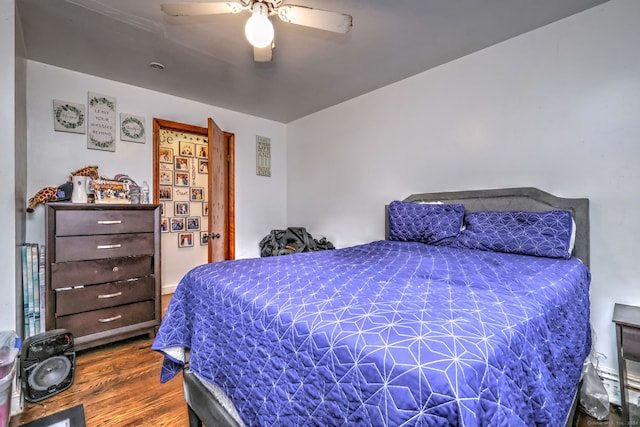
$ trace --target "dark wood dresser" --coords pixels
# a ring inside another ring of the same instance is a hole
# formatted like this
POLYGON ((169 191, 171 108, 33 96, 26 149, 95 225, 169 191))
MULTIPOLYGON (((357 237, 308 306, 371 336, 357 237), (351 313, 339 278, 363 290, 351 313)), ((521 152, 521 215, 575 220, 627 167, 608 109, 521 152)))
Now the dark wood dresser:
POLYGON ((161 320, 160 241, 160 214, 158 205, 145 204, 137 205, 50 203, 46 205, 46 330, 65 328, 74 335, 76 351, 147 333, 154 334, 161 320))

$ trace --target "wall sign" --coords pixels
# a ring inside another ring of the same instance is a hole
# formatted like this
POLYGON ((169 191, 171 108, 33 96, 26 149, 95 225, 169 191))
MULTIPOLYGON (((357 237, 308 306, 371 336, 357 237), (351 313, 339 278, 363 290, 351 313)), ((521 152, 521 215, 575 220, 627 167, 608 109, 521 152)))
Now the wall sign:
POLYGON ((85 132, 85 107, 83 104, 79 104, 57 100, 53 100, 54 126, 54 131, 60 131, 84 134, 85 132))
POLYGON ((270 142, 270 138, 258 135, 256 138, 256 174, 260 176, 271 177, 271 163, 270 142))
POLYGON ((116 120, 116 98, 89 92, 88 97, 88 148, 107 151, 115 151, 115 142, 117 125, 116 120))
POLYGON ((120 140, 141 143, 145 143, 146 136, 145 129, 145 117, 137 116, 130 114, 120 113, 120 140))

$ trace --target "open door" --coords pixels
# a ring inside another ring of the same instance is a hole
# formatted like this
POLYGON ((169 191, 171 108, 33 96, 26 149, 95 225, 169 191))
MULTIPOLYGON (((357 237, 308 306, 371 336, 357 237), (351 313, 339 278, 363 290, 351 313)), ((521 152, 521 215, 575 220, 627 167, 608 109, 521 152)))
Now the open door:
POLYGON ((233 183, 233 134, 225 133, 210 119, 206 128, 154 118, 154 202, 161 204, 161 229, 163 281, 169 288, 177 284, 184 274, 192 268, 203 263, 220 261, 234 258, 234 234, 233 183))
POLYGON ((229 157, 225 145, 225 137, 224 133, 214 121, 211 117, 208 120, 208 133, 210 162, 209 181, 210 194, 211 196, 208 230, 210 230, 209 253, 209 262, 215 262, 228 259, 229 250, 228 217, 226 214, 228 211, 228 196, 229 192, 228 171, 229 157))

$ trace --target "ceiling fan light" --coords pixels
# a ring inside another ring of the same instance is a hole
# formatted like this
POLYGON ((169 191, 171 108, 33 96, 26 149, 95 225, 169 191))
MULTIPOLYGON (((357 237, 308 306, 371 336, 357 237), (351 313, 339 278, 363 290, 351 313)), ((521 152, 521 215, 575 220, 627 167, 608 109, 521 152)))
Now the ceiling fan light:
POLYGON ((248 20, 245 26, 245 35, 247 39, 254 47, 261 48, 267 47, 272 43, 274 36, 274 28, 268 17, 268 9, 266 5, 256 2, 253 7, 253 11, 252 15, 248 20))

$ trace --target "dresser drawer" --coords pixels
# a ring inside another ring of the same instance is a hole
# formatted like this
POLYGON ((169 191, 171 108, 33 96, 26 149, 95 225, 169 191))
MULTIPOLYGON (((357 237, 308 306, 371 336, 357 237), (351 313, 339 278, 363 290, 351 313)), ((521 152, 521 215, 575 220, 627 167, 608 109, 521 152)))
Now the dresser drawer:
POLYGON ((154 278, 149 277, 141 279, 117 282, 66 290, 61 290, 56 292, 56 312, 58 316, 61 316, 137 302, 153 299, 155 294, 155 282, 154 278))
POLYGON ((136 303, 113 307, 71 315, 58 317, 56 320, 56 328, 63 328, 71 331, 75 337, 79 337, 148 321, 153 321, 155 317, 154 301, 145 301, 136 303))
POLYGON ((142 233, 140 234, 98 235, 58 237, 55 241, 55 262, 77 261, 95 259, 100 259, 138 255, 150 255, 154 253, 154 234, 150 233, 142 233))
POLYGON ((622 334, 621 345, 624 359, 630 360, 636 362, 640 362, 640 329, 633 327, 622 325, 622 334))
POLYGON ((120 281, 128 279, 148 276, 154 274, 153 265, 153 257, 149 255, 143 256, 135 256, 82 261, 74 261, 51 264, 51 288, 54 289, 109 282, 120 281))
POLYGON ((152 233, 154 230, 154 211, 150 210, 146 211, 142 210, 61 210, 56 213, 55 236, 89 235, 94 234, 143 233, 152 233))

